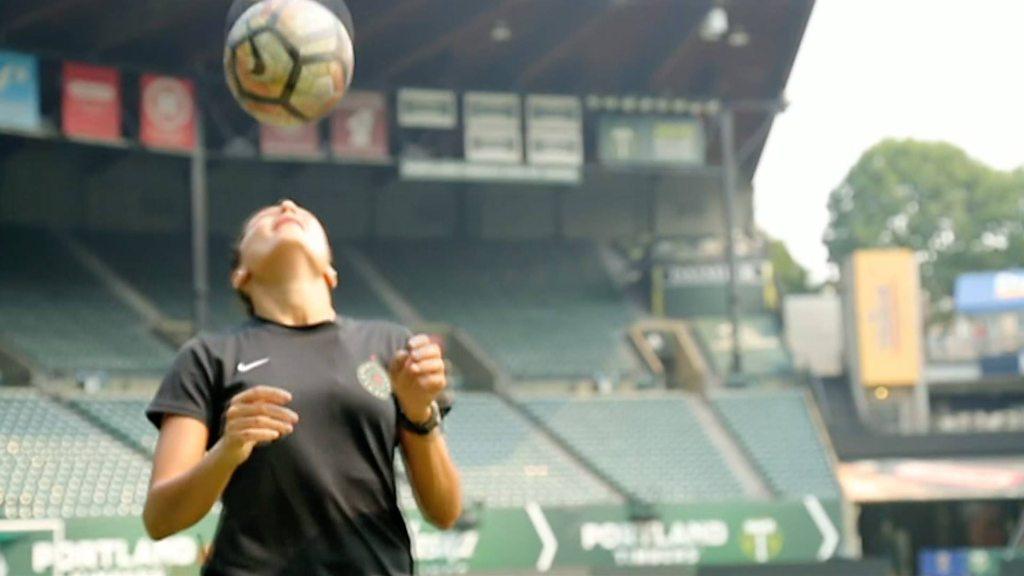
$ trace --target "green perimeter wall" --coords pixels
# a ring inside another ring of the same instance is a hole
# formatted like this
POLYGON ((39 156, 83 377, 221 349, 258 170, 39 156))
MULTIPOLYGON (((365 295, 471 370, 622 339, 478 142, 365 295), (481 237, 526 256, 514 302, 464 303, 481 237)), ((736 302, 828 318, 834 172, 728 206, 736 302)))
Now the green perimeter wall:
MULTIPOLYGON (((538 506, 478 511, 473 528, 440 532, 425 522, 417 513, 408 514, 408 522, 415 544, 420 575, 477 572, 540 572, 570 568, 618 568, 648 566, 686 566, 813 562, 833 556, 839 543, 840 502, 808 499, 802 501, 754 503, 750 502, 655 506, 655 520, 630 522, 628 508, 617 505, 543 509, 538 506)), ((216 527, 216 516, 209 516, 191 530, 155 543, 146 537, 140 518, 45 520, 0 520, 0 575, 17 576, 53 575, 98 576, 194 576, 216 527)))

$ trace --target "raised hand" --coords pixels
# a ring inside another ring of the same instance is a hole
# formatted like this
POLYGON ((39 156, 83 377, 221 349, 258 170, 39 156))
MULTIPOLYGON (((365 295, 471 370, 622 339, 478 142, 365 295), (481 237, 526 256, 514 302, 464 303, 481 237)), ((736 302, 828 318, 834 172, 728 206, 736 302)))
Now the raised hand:
POLYGON ((226 412, 226 422, 222 439, 225 449, 235 463, 240 464, 248 459, 257 444, 272 442, 292 433, 299 419, 295 412, 285 407, 293 398, 289 392, 280 388, 265 386, 257 386, 240 393, 233 397, 226 412))
POLYGON ((447 386, 444 360, 439 346, 431 341, 427 335, 419 334, 409 339, 406 349, 396 352, 389 369, 393 389, 403 413, 412 422, 423 422, 430 418, 430 405, 447 386))

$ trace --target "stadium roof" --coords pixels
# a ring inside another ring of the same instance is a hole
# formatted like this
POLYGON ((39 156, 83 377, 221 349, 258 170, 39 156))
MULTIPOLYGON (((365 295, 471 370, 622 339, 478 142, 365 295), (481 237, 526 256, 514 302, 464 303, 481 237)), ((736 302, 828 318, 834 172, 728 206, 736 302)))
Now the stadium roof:
MULTIPOLYGON (((533 92, 664 95, 698 99, 739 100, 779 100, 814 2, 810 0, 348 0, 356 23, 357 87, 431 86, 533 92), (713 5, 725 7, 729 30, 716 40, 708 40, 702 24, 713 5)), ((220 76, 224 18, 231 0, 6 0, 0 7, 0 45, 55 57, 86 60, 209 77, 220 76)), ((759 130, 765 113, 751 113, 737 117, 738 142, 754 138, 747 168, 755 166, 766 133, 759 130)))

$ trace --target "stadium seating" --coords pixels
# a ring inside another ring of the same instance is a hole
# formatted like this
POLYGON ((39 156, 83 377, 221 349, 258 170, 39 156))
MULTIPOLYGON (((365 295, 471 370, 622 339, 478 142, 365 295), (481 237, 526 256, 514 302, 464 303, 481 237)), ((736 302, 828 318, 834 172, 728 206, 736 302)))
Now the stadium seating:
POLYGON ((46 231, 23 228, 4 227, 0 234, 3 258, 0 268, 0 338, 48 371, 72 373, 76 370, 102 370, 136 372, 162 371, 170 362, 174 351, 153 336, 134 314, 120 302, 70 255, 59 240, 46 231))
MULTIPOLYGON (((192 313, 191 239, 184 235, 89 233, 81 236, 93 250, 131 284, 152 300, 165 315, 177 319, 189 319, 192 313), (146 254, 148 258, 140 258, 138 254, 146 254)), ((210 307, 212 329, 222 329, 233 326, 244 320, 245 312, 230 283, 230 256, 232 239, 214 236, 209 239, 210 307)), ((338 264, 341 281, 335 293, 336 306, 342 314, 362 318, 390 318, 391 314, 373 291, 358 274, 350 274, 343 261, 338 264)))
POLYGON ((151 466, 147 459, 116 441, 75 413, 32 390, 0 389, 0 519, 131 516, 141 515, 151 466))
MULTIPOLYGON (((445 421, 445 433, 450 450, 459 467, 463 483, 464 499, 467 503, 481 502, 490 507, 519 507, 531 501, 541 504, 574 505, 614 502, 618 497, 607 487, 584 470, 519 414, 497 397, 487 393, 464 392, 459 394, 454 408, 445 421)), ((406 507, 413 505, 407 486, 403 491, 402 501, 406 507)))
MULTIPOLYGON (((743 371, 746 375, 766 377, 781 375, 789 375, 793 373, 792 361, 782 341, 780 330, 774 318, 767 315, 742 315, 740 329, 743 371)), ((695 331, 709 355, 718 374, 726 374, 730 371, 732 339, 732 330, 728 317, 698 317, 689 319, 695 331)))
POLYGON ((636 495, 654 502, 685 502, 744 498, 742 488, 708 438, 697 420, 689 404, 692 400, 683 393, 664 393, 652 396, 632 397, 617 396, 581 399, 557 398, 540 398, 524 399, 525 405, 590 463, 636 495))
POLYGON ((69 396, 69 401, 97 424, 124 440, 151 454, 154 450, 158 435, 157 429, 145 418, 144 411, 154 394, 150 393, 127 395, 122 394, 76 395, 69 396))
POLYGON ((585 378, 605 376, 613 379, 637 371, 631 352, 626 348, 623 330, 635 317, 623 294, 612 284, 601 263, 594 245, 586 242, 480 242, 429 241, 376 243, 365 249, 385 275, 428 320, 448 322, 465 329, 513 375, 520 378, 585 378))
POLYGON ((837 497, 839 490, 831 462, 821 434, 814 423, 802 390, 771 390, 720 393, 713 398, 713 404, 734 434, 742 443, 778 494, 788 497, 800 497, 808 494, 825 497, 837 497))

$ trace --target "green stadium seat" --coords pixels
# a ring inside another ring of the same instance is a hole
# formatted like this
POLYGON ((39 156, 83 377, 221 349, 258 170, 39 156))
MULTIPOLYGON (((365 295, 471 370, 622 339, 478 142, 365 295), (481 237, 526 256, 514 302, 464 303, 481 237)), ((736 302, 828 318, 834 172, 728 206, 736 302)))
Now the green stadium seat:
POLYGON ((155 450, 158 432, 145 416, 145 410, 152 397, 152 393, 144 394, 99 393, 86 395, 82 394, 71 395, 68 400, 89 418, 122 439, 151 454, 155 450))
MULTIPOLYGON (((618 498, 610 489, 587 472, 518 413, 496 396, 486 393, 463 392, 458 395, 455 406, 445 422, 446 439, 453 457, 459 467, 463 484, 464 500, 468 503, 480 502, 489 507, 520 507, 530 502, 546 505, 580 505, 617 502, 618 498)), ((415 505, 407 484, 401 490, 401 501, 407 509, 415 505)))
POLYGON ((145 499, 151 465, 147 459, 109 436, 72 411, 32 390, 0 388, 0 518, 14 519, 130 516, 140 516, 145 499))
MULTIPOLYGON (((741 316, 741 349, 744 375, 767 378, 780 375, 791 376, 794 372, 792 360, 782 341, 781 332, 774 318, 768 315, 748 315, 741 316)), ((689 320, 718 373, 724 375, 729 374, 731 363, 732 335, 731 323, 728 318, 716 316, 695 317, 689 320)))
POLYGON ((744 446, 778 494, 788 497, 801 497, 808 495, 823 497, 839 497, 839 490, 831 458, 824 443, 822 434, 815 424, 803 392, 798 390, 784 390, 778 391, 755 390, 751 391, 721 393, 713 397, 713 405, 723 417, 727 425, 744 446))
POLYGON ((0 268, 0 338, 48 371, 71 374, 78 370, 100 370, 134 373, 151 373, 163 371, 173 358, 173 350, 152 335, 135 314, 121 303, 68 253, 60 241, 44 230, 5 228, 0 234, 3 258, 0 268))
POLYGON ((708 439, 690 406, 691 399, 682 392, 640 396, 613 396, 581 399, 559 398, 523 398, 525 405, 549 427, 589 462, 635 495, 653 502, 683 502, 739 499, 744 497, 742 487, 708 439))
POLYGON ((626 343, 624 332, 637 315, 621 292, 611 282, 592 243, 539 241, 519 242, 488 242, 427 241, 423 242, 381 242, 368 246, 365 251, 388 278, 428 320, 450 323, 466 330, 514 376, 522 379, 589 378, 603 375, 613 379, 642 372, 626 343))
MULTIPOLYGON (((120 275, 147 297, 168 317, 176 319, 190 319, 192 314, 191 238, 178 234, 88 233, 80 235, 86 244, 120 275), (146 254, 147 258, 140 258, 138 254, 146 254), (153 266, 152 262, 160 262, 160 266, 153 266)), ((230 256, 232 239, 221 236, 211 236, 209 240, 209 260, 211 328, 219 330, 234 326, 245 320, 245 310, 230 283, 230 256)), ((392 315, 372 289, 356 274, 349 274, 342 261, 339 265, 341 280, 335 294, 335 303, 340 313, 353 317, 391 319, 392 315)))

